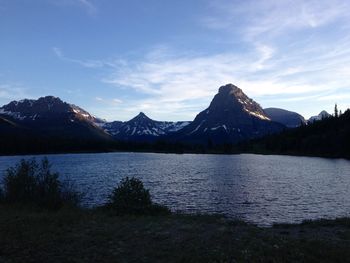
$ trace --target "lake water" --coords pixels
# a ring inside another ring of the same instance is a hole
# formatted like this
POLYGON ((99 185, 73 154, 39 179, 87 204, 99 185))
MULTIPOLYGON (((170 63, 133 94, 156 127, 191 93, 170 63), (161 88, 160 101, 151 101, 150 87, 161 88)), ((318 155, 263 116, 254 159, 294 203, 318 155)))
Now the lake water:
MULTIPOLYGON (((236 155, 164 154, 142 153, 104 153, 100 154, 80 154, 48 155, 54 170, 60 172, 62 177, 69 177, 74 180, 80 189, 86 193, 84 204, 90 206, 101 204, 105 202, 112 189, 125 176, 140 178, 149 189, 155 201, 168 206, 174 210, 186 212, 215 213, 223 214, 229 217, 238 218, 261 225, 267 225, 277 222, 299 222, 306 219, 331 218, 346 216, 350 216, 350 161, 339 159, 281 156, 268 156, 248 154, 236 155)), ((4 173, 5 169, 16 164, 21 158, 32 158, 28 156, 13 156, 11 157, 0 157, 0 178, 4 173)))

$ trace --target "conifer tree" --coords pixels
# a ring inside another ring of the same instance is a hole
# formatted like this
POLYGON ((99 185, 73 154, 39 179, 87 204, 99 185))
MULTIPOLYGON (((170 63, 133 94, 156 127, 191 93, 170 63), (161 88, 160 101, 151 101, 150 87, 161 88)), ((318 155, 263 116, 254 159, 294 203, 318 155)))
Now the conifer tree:
POLYGON ((334 117, 337 118, 338 116, 338 111, 337 104, 335 104, 334 113, 334 117))

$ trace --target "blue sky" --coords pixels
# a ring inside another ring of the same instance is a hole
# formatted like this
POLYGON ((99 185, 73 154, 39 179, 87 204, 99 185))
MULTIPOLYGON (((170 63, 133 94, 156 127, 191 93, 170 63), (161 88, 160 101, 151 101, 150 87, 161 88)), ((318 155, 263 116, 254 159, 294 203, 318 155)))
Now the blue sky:
POLYGON ((214 1, 204 0, 146 0, 0 0, 0 105, 19 99, 53 95, 80 106, 92 113, 108 120, 128 120, 141 111, 156 120, 192 120, 199 112, 207 107, 220 86, 229 83, 235 84, 264 107, 279 107, 298 112, 307 117, 317 114, 324 109, 332 113, 335 102, 343 110, 350 106, 350 0, 266 0, 262 1, 218 0, 214 1))

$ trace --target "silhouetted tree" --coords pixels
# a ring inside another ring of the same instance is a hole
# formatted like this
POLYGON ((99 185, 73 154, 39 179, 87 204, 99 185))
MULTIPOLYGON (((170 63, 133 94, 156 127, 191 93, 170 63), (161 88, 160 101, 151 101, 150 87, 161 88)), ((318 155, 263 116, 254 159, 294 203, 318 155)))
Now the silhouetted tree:
POLYGON ((5 177, 3 179, 3 189, 0 190, 2 202, 10 204, 18 203, 17 204, 34 206, 36 207, 50 209, 57 209, 65 205, 74 206, 78 206, 81 200, 81 194, 74 189, 73 185, 62 182, 59 179, 59 174, 51 171, 51 165, 46 157, 39 164, 35 159, 29 160, 22 160, 14 167, 9 168, 5 173, 5 177))
POLYGON ((166 207, 153 203, 148 189, 145 189, 142 181, 136 178, 131 178, 127 177, 122 179, 118 186, 113 190, 112 194, 109 198, 109 202, 107 206, 118 215, 132 214, 136 215, 151 214, 165 214, 170 213, 170 210, 166 207))
POLYGON ((337 118, 338 118, 338 111, 337 104, 335 104, 334 111, 334 117, 337 118))

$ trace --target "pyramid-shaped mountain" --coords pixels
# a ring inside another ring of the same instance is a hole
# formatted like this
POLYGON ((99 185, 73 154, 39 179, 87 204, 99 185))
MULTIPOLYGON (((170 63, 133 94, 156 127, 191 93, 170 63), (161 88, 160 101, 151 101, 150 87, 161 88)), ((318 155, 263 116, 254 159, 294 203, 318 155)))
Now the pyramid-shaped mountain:
POLYGON ((250 98, 240 89, 232 84, 228 84, 219 88, 218 94, 216 94, 209 107, 197 115, 194 121, 179 132, 173 138, 173 140, 200 143, 206 143, 210 140, 214 143, 235 143, 240 141, 259 137, 281 131, 286 127, 284 125, 271 121, 259 104, 250 98))
POLYGON ((176 132, 184 127, 190 123, 182 121, 176 122, 167 122, 157 121, 152 119, 147 116, 141 111, 137 116, 126 122, 116 122, 106 123, 103 127, 105 131, 112 135, 115 139, 119 140, 128 141, 153 141, 158 139, 162 136, 172 133, 176 132))

